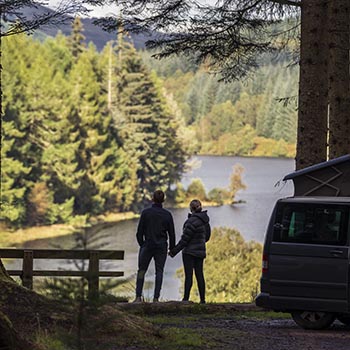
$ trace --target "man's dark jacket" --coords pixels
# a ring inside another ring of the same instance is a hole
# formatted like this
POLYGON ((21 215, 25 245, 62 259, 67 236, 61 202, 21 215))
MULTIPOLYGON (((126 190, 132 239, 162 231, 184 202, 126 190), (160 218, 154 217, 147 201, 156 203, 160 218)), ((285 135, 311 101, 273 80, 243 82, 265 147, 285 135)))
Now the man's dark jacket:
POLYGON ((177 245, 171 251, 171 255, 174 256, 180 251, 183 250, 183 253, 191 255, 202 258, 206 258, 206 243, 210 238, 211 231, 209 223, 209 218, 206 210, 198 213, 189 214, 189 218, 185 222, 183 228, 183 233, 181 238, 177 245))
POLYGON ((175 233, 173 219, 171 213, 163 208, 161 204, 154 203, 151 207, 147 208, 142 211, 138 226, 136 235, 138 243, 141 247, 145 245, 151 247, 161 245, 166 243, 169 236, 169 249, 172 249, 175 245, 175 233))

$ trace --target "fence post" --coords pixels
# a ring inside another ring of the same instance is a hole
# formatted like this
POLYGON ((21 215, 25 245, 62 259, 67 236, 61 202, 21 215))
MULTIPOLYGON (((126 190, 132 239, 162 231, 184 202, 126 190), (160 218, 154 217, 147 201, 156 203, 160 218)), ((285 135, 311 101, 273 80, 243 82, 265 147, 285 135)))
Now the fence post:
POLYGON ((91 251, 93 252, 90 252, 89 260, 88 277, 88 296, 89 300, 93 300, 98 298, 99 296, 99 253, 97 252, 91 251))
POLYGON ((31 250, 24 250, 23 255, 22 276, 21 275, 22 281, 22 285, 27 288, 32 290, 33 288, 33 251, 31 250))

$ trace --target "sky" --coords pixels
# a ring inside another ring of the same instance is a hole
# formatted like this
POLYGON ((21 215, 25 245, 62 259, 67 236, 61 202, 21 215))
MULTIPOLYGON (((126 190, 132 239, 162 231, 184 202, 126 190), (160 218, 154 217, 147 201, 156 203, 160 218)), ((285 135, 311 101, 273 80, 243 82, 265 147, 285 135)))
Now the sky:
MULTIPOLYGON (((107 5, 109 6, 105 6, 91 7, 90 17, 98 17, 105 16, 111 14, 117 15, 118 13, 118 7, 115 5, 107 5)), ((46 0, 45 2, 47 3, 49 7, 53 8, 58 6, 58 4, 65 0, 46 0)), ((213 4, 217 2, 217 0, 200 0, 199 2, 203 4, 213 4)))
MULTIPOLYGON (((98 17, 105 16, 110 14, 114 14, 114 15, 118 14, 118 9, 116 5, 111 6, 110 4, 109 6, 105 6, 101 7, 102 6, 94 7, 90 7, 91 11, 89 15, 91 17, 98 17)), ((47 0, 46 2, 49 7, 54 8, 58 6, 62 1, 60 0, 47 0)))

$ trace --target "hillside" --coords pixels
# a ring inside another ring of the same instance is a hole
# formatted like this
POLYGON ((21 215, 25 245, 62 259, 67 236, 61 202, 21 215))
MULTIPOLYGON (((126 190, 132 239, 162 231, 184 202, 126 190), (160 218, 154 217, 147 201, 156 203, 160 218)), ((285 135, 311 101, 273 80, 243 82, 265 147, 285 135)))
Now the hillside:
MULTIPOLYGON (((135 47, 139 52, 144 63, 161 78, 167 101, 173 112, 177 114, 179 120, 183 120, 186 127, 182 135, 189 147, 189 152, 193 154, 201 154, 245 156, 294 157, 295 153, 297 114, 298 66, 290 65, 289 57, 294 48, 285 48, 283 54, 276 55, 267 54, 260 58, 260 65, 249 77, 228 83, 220 82, 220 77, 212 75, 204 65, 200 66, 192 62, 187 58, 178 56, 158 61, 151 57, 152 53, 145 50, 145 42, 151 37, 141 33, 137 35, 132 34, 131 38, 135 47)), ((107 42, 116 38, 115 34, 107 33, 94 24, 95 18, 81 18, 85 43, 92 42, 101 53, 107 42)), ((71 19, 67 18, 66 22, 59 26, 44 27, 34 35, 41 40, 48 36, 53 37, 60 31, 67 37, 72 34, 71 19)), ((41 6, 35 9, 36 13, 53 11, 41 6)), ((27 9, 24 14, 29 17, 34 14, 32 9, 27 9)))
MULTIPOLYGON (((84 29, 85 43, 93 42, 97 49, 101 51, 108 41, 115 40, 116 38, 116 33, 109 33, 105 31, 100 27, 94 24, 94 21, 98 18, 83 18, 81 19, 84 29)), ((66 16, 66 21, 58 26, 45 26, 41 28, 39 32, 39 36, 45 35, 55 37, 60 30, 64 35, 69 35, 72 29, 71 26, 72 18, 66 16)), ((23 9, 23 15, 28 18, 32 18, 34 14, 35 15, 52 12, 50 8, 43 6, 39 6, 34 9, 34 8, 27 7, 23 9)), ((131 34, 134 45, 136 49, 140 49, 145 48, 145 42, 150 39, 150 36, 142 33, 138 34, 131 34)))
POLYGON ((220 77, 209 73, 205 65, 197 66, 187 59, 179 56, 160 60, 156 60, 151 57, 151 53, 143 50, 142 57, 144 62, 162 78, 166 93, 174 102, 176 110, 184 119, 187 126, 188 138, 192 148, 192 153, 240 156, 294 157, 295 151, 297 116, 298 66, 291 66, 287 56, 266 55, 262 60, 262 64, 247 77, 229 83, 221 82, 220 77))
MULTIPOLYGON (((149 349, 180 350, 210 349, 217 350, 245 349, 254 350, 288 350, 292 348, 313 350, 328 349, 347 349, 350 340, 349 327, 336 322, 330 330, 309 332, 305 337, 305 331, 297 327, 288 314, 274 313, 260 309, 252 304, 212 304, 200 305, 192 303, 186 304, 181 302, 147 303, 138 304, 109 302, 103 305, 84 307, 84 322, 78 326, 76 317, 79 313, 74 304, 63 305, 22 289, 22 294, 17 295, 16 307, 10 308, 0 301, 0 316, 2 310, 14 333, 21 328, 21 334, 26 340, 16 337, 16 349, 35 350, 57 350, 66 349, 145 350, 149 349), (28 303, 29 298, 36 303, 28 303), (29 317, 33 318, 32 322, 28 322, 29 317)), ((6 339, 1 343, 3 333, 0 333, 0 346, 5 349, 12 345, 6 339)))

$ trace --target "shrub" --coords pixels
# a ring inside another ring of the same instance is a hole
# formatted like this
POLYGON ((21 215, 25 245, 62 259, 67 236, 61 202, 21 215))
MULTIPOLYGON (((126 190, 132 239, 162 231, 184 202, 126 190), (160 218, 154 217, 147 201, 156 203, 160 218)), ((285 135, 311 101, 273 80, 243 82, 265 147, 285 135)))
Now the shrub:
MULTIPOLYGON (((258 293, 259 289, 259 283, 261 271, 262 244, 252 241, 246 242, 239 232, 235 229, 224 227, 212 229, 212 235, 210 240, 207 244, 207 257, 205 260, 204 272, 206 281, 206 300, 209 302, 252 302, 258 293)), ((191 293, 191 300, 199 301, 196 285, 194 284, 194 289, 191 293)), ((184 276, 183 267, 177 271, 177 275, 183 279, 184 276)))
POLYGON ((213 188, 208 194, 208 199, 211 201, 215 202, 220 205, 223 205, 227 199, 228 200, 230 197, 230 193, 226 189, 220 188, 213 188))
POLYGON ((30 191, 28 198, 28 222, 32 225, 42 224, 46 223, 47 216, 52 202, 52 195, 49 191, 45 183, 44 182, 40 182, 34 184, 30 191))
POLYGON ((201 179, 197 178, 195 180, 194 178, 188 187, 186 194, 188 199, 193 199, 195 198, 203 201, 204 200, 207 198, 205 188, 201 179))
POLYGON ((229 192, 232 202, 234 202, 235 197, 238 191, 246 189, 246 185, 242 182, 242 175, 244 170, 243 166, 239 164, 235 164, 233 167, 233 171, 230 177, 229 192))

